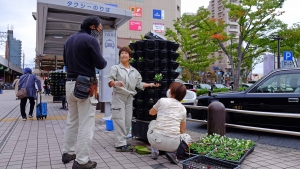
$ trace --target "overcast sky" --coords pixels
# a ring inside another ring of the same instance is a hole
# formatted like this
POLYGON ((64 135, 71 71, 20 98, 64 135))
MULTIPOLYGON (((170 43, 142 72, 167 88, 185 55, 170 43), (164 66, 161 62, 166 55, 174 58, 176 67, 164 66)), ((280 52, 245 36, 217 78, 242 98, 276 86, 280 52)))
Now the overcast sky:
MULTIPOLYGON (((32 12, 36 12, 36 0, 1 0, 0 11, 0 32, 4 32, 13 25, 14 37, 22 41, 22 48, 25 54, 26 59, 25 60, 25 64, 33 64, 33 59, 35 58, 36 34, 36 23, 32 16, 32 12)), ((290 25, 297 22, 300 22, 300 18, 297 14, 299 9, 300 1, 298 0, 287 0, 283 7, 285 14, 279 18, 290 25)), ((199 7, 202 6, 208 7, 209 0, 181 0, 182 4, 182 13, 187 12, 196 12, 199 7)), ((262 65, 261 63, 253 73, 258 73, 262 72, 262 65)), ((4 55, 4 46, 0 45, 0 55, 4 55)))

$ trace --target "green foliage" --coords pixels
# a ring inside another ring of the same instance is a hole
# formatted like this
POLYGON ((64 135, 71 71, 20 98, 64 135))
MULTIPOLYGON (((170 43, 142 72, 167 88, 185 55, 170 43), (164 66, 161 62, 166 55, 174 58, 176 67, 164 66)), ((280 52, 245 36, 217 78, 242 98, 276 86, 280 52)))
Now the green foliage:
POLYGON ((131 63, 135 61, 135 60, 136 59, 132 58, 128 61, 131 63))
POLYGON ((161 74, 156 74, 154 78, 155 81, 161 81, 163 79, 163 75, 160 73, 161 74))
POLYGON ((209 18, 209 13, 204 7, 200 7, 196 15, 189 15, 185 14, 179 19, 174 23, 175 32, 168 27, 165 35, 168 39, 174 41, 180 45, 180 51, 181 56, 178 60, 181 66, 186 70, 190 72, 191 80, 193 81, 198 71, 205 71, 211 64, 215 62, 216 58, 214 56, 210 56, 214 52, 218 50, 218 46, 210 37, 212 33, 209 29, 210 26, 214 26, 215 23, 209 18))
POLYGON ((141 57, 138 59, 140 62, 144 61, 144 59, 145 58, 141 57))
MULTIPOLYGON (((207 89, 197 89, 196 92, 197 96, 201 95, 208 94, 209 90, 207 89)), ((230 90, 227 88, 222 88, 218 89, 214 88, 212 92, 213 93, 223 92, 227 92, 230 90)))

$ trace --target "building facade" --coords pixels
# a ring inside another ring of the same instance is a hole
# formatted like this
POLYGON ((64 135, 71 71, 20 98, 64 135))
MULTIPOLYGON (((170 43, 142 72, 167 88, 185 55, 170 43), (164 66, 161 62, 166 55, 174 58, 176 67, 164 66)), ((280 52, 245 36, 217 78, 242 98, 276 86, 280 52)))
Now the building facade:
POLYGON ((131 40, 137 40, 141 39, 141 35, 143 36, 150 31, 153 31, 161 35, 165 35, 166 28, 170 28, 173 29, 174 20, 181 17, 181 0, 89 0, 91 1, 105 4, 110 5, 114 7, 131 10, 133 13, 133 18, 118 29, 118 48, 125 46, 129 44, 131 40))
MULTIPOLYGON (((209 5, 207 9, 209 10, 211 14, 210 15, 211 18, 220 19, 221 19, 227 24, 229 24, 229 26, 224 30, 228 35, 231 34, 235 35, 236 39, 235 37, 232 41, 225 43, 225 46, 228 46, 232 44, 230 43, 236 43, 238 42, 239 30, 239 26, 237 22, 237 20, 235 20, 229 17, 229 9, 226 9, 223 4, 223 1, 225 0, 210 0, 209 5)), ((223 70, 228 70, 225 72, 230 72, 230 65, 227 63, 229 62, 228 58, 221 49, 220 51, 216 52, 215 55, 217 57, 221 56, 222 59, 221 60, 217 60, 212 66, 213 71, 214 70, 218 70, 222 69, 223 70)), ((230 0, 230 2, 238 4, 240 2, 237 0, 230 0)))
POLYGON ((6 47, 5 58, 11 62, 12 63, 19 67, 21 67, 22 55, 22 41, 18 40, 17 39, 13 37, 13 32, 12 30, 8 30, 7 33, 7 38, 6 47))

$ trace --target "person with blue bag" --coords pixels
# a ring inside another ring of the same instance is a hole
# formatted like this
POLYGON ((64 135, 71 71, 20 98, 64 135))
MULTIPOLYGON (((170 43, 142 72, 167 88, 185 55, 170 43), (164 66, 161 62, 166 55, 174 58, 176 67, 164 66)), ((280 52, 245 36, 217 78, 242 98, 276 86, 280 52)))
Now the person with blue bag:
POLYGON ((42 91, 41 90, 41 83, 39 79, 33 74, 32 75, 32 70, 29 68, 25 68, 23 71, 24 74, 21 76, 18 85, 18 90, 25 89, 26 93, 26 96, 20 100, 20 106, 21 114, 23 121, 26 121, 27 119, 27 115, 25 111, 27 100, 31 101, 30 102, 30 108, 28 116, 28 118, 33 118, 33 112, 35 104, 36 96, 37 95, 36 93, 38 89, 38 92, 42 91), (38 88, 37 90, 36 91, 35 85, 36 84, 38 88))

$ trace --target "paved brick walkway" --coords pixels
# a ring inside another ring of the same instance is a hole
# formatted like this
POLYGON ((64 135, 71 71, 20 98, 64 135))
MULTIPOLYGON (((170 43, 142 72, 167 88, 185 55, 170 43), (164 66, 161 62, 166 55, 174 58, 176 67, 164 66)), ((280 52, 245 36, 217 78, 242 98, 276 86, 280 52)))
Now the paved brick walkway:
MULTIPOLYGON (((63 136, 66 123, 66 119, 67 111, 58 109, 61 107, 61 103, 52 103, 52 96, 43 96, 43 101, 48 102, 48 107, 49 115, 46 120, 39 120, 34 119, 25 121, 21 121, 19 107, 19 100, 15 100, 14 91, 9 91, 5 90, 3 94, 0 94, 0 168, 15 169, 26 168, 30 169, 34 168, 43 169, 54 168, 52 169, 72 168, 72 163, 65 165, 61 162, 61 155, 63 143, 63 136)), ((117 169, 121 168, 132 169, 151 169, 155 168, 160 169, 166 168, 175 169, 183 168, 180 164, 178 166, 169 163, 165 156, 159 156, 158 160, 152 160, 150 155, 140 155, 136 153, 120 153, 116 152, 113 146, 114 140, 114 133, 106 131, 102 118, 104 114, 97 111, 96 120, 95 133, 90 157, 98 163, 97 169, 117 169)), ((273 169, 286 168, 300 168, 300 151, 296 150, 264 145, 257 145, 253 153, 243 162, 242 169, 255 168, 269 168, 273 169)), ((128 139, 128 142, 134 145, 145 145, 149 147, 148 143, 133 139, 128 139)), ((203 137, 205 133, 198 133, 187 131, 196 141, 199 137, 203 137)), ((27 114, 29 107, 27 106, 27 114)))

